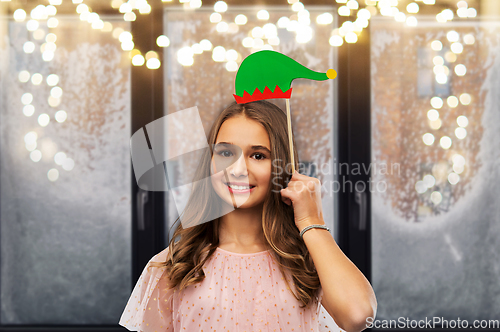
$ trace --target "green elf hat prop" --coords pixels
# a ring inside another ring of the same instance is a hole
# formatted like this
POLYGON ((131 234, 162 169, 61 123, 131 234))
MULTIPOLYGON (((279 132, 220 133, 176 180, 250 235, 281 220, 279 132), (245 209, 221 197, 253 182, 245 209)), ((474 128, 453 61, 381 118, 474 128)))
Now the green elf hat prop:
POLYGON ((241 64, 237 73, 235 81, 235 94, 233 94, 237 103, 245 103, 259 100, 281 98, 290 99, 292 90, 291 84, 294 79, 299 78, 321 81, 335 78, 337 74, 335 70, 330 69, 325 73, 318 72, 311 70, 285 55, 275 51, 263 50, 254 53, 246 57, 241 64))

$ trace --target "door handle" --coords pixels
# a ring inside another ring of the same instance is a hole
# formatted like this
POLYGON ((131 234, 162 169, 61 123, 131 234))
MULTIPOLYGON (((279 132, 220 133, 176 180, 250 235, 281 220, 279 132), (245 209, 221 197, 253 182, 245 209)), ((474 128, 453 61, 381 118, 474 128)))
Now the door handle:
POLYGON ((143 188, 139 188, 137 194, 137 206, 138 222, 137 227, 139 231, 144 231, 146 227, 145 222, 146 218, 145 217, 145 212, 146 210, 145 205, 148 203, 149 199, 149 192, 146 190, 141 189, 143 188))
POLYGON ((360 231, 365 231, 366 229, 367 217, 367 194, 365 190, 364 190, 367 186, 358 182, 357 181, 355 188, 355 194, 354 199, 355 201, 359 206, 358 222, 356 226, 360 231))

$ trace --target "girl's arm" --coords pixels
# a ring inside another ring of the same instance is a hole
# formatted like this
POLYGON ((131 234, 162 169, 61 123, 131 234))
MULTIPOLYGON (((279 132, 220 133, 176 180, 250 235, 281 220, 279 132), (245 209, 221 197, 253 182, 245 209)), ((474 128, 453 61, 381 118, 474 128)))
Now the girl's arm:
MULTIPOLYGON (((339 327, 348 332, 355 331, 361 331, 367 328, 367 319, 370 317, 374 318, 376 314, 377 304, 374 292, 369 282, 361 272, 345 255, 338 246, 330 233, 323 229, 312 228, 304 233, 303 238, 314 262, 317 271, 319 276, 323 291, 322 305, 335 321, 339 327)), ((311 220, 309 224, 305 224, 299 228, 299 232, 305 227, 311 224, 324 224, 324 220, 311 220)))
MULTIPOLYGON (((322 305, 341 328, 348 332, 354 332, 361 331, 367 328, 367 319, 376 315, 377 303, 374 292, 369 282, 361 272, 339 248, 330 232, 323 229, 313 228, 303 233, 303 239, 310 253, 317 271, 323 291, 322 305)), ((287 205, 293 204, 295 223, 300 232, 309 225, 316 224, 324 225, 321 202, 321 184, 319 180, 296 172, 292 176, 287 188, 281 190, 282 199, 287 205)))

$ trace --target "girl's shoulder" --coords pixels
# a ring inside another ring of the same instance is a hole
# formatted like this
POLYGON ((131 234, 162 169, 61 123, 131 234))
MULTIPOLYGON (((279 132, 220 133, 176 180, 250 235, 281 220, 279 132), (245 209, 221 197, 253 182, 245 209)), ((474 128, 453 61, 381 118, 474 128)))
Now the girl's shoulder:
POLYGON ((155 255, 150 259, 150 262, 165 262, 167 259, 169 252, 169 248, 167 245, 167 247, 155 255))
POLYGON ((166 261, 168 254, 168 247, 152 257, 148 263, 144 268, 134 287, 120 319, 119 324, 131 331, 154 332, 154 331, 163 330, 173 324, 172 318, 174 289, 170 287, 165 267, 150 266, 150 262, 161 263, 166 261), (154 311, 152 308, 158 308, 154 311))

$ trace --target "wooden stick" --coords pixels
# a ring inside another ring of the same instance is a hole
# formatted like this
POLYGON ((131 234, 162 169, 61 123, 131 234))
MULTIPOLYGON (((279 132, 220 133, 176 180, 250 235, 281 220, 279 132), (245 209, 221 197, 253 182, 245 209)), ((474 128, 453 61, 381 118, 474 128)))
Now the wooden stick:
POLYGON ((288 129, 289 145, 290 149, 290 153, 292 170, 292 175, 295 171, 294 154, 292 131, 291 120, 290 107, 289 99, 287 97, 286 102, 287 117, 288 129))

